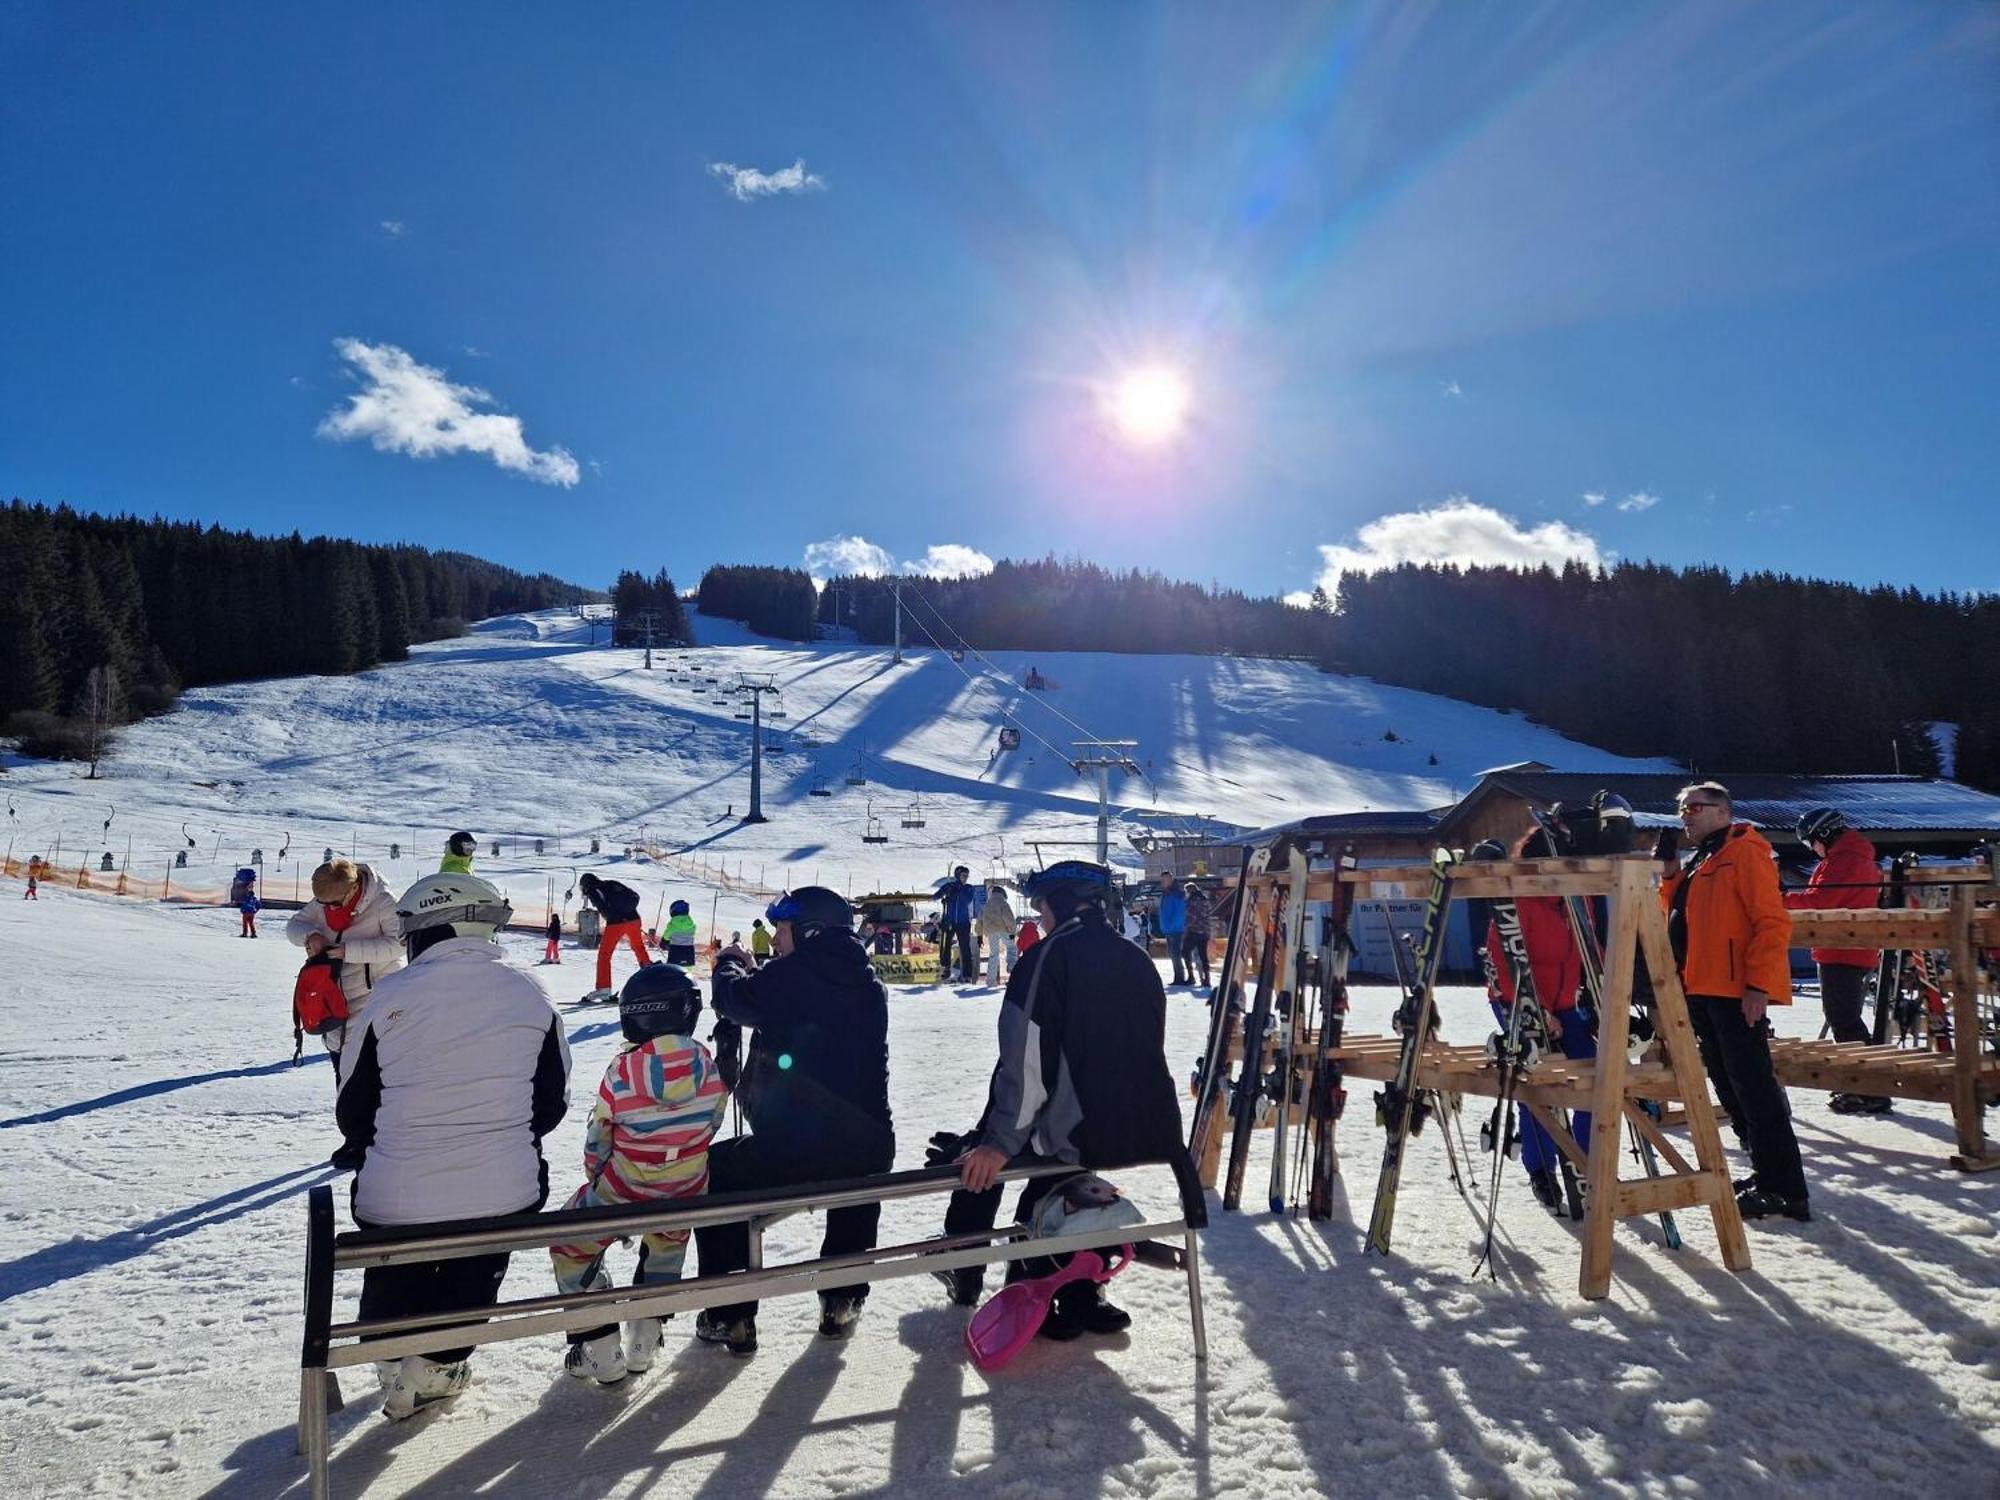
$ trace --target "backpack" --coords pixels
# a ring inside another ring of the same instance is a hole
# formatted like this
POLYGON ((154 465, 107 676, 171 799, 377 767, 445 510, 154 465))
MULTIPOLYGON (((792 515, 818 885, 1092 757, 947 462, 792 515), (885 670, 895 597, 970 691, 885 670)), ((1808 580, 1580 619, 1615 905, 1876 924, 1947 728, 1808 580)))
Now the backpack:
POLYGON ((306 960, 295 982, 293 1008, 295 1049, 294 1062, 300 1061, 303 1034, 323 1035, 343 1027, 349 1018, 348 1003, 339 979, 341 961, 321 955, 306 960))

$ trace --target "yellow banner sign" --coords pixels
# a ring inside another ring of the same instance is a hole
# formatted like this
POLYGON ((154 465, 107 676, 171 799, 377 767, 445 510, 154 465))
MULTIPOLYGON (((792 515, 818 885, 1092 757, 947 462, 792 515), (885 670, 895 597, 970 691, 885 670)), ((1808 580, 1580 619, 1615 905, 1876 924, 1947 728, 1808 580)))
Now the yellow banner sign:
POLYGON ((936 954, 872 954, 872 962, 878 974, 885 983, 935 983, 938 979, 938 962, 936 954))

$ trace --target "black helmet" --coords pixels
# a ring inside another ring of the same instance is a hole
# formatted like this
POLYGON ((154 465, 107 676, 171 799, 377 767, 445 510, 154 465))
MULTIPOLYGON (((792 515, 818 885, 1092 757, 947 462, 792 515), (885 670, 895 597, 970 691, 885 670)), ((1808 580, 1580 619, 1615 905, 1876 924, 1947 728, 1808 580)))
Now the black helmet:
POLYGON ((1504 845, 1496 839, 1489 838, 1482 840, 1471 848, 1466 855, 1467 861, 1484 861, 1503 860, 1508 856, 1504 845))
POLYGON ((452 834, 448 840, 448 852, 456 856, 470 856, 476 852, 477 842, 473 835, 466 831, 459 831, 452 834))
POLYGON ((1806 843, 1823 842, 1830 843, 1849 827, 1846 819, 1839 811, 1826 807, 1811 809, 1799 819, 1796 828, 1797 835, 1801 841, 1806 843))
POLYGON ((807 937, 824 928, 852 929, 853 912, 848 902, 837 893, 825 887, 808 886, 783 894, 765 910, 765 917, 774 923, 791 923, 796 937, 807 937))
POLYGON ((1578 811, 1558 802, 1546 811, 1530 807, 1530 813, 1537 828, 1523 846, 1523 858, 1533 858, 1573 855, 1578 852, 1577 824, 1579 819, 1578 811))
POLYGON ((1028 901, 1046 900, 1060 913, 1081 904, 1106 904, 1110 898, 1112 886, 1111 872, 1106 866, 1083 860, 1062 860, 1028 876, 1021 884, 1028 901))
POLYGON ((693 981, 681 968, 658 961, 638 970, 626 980, 618 998, 622 1032, 627 1042, 642 1043, 662 1035, 691 1035, 702 1008, 701 994, 693 981))

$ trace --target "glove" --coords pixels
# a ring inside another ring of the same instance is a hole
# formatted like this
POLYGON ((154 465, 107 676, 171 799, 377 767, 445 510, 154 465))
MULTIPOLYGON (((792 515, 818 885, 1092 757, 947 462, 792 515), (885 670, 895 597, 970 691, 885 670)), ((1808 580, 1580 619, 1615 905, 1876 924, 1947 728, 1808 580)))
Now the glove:
POLYGON ((978 1135, 976 1131, 963 1134, 944 1131, 932 1134, 926 1153, 926 1165, 934 1167, 953 1164, 971 1146, 977 1143, 978 1135))
POLYGON ((711 1031, 710 1040, 719 1073, 727 1089, 732 1093, 737 1092, 741 1073, 742 1051, 742 1028, 738 1023, 718 1017, 711 1031))
POLYGON ((1657 861, 1670 864, 1678 862, 1680 850, 1680 829, 1668 828, 1661 831, 1653 847, 1653 858, 1657 861))

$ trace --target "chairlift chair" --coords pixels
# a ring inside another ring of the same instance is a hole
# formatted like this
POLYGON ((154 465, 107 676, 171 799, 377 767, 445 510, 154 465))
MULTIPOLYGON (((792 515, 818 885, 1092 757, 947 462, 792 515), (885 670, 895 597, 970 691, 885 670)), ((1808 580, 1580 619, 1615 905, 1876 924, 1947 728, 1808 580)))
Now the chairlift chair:
POLYGON ((867 782, 862 761, 858 758, 845 777, 846 784, 850 786, 865 786, 867 782))
POLYGON ((901 826, 906 829, 920 829, 926 827, 926 821, 923 815, 920 798, 907 807, 901 818, 901 826))
POLYGON ((889 840, 881 819, 874 814, 871 799, 866 820, 866 828, 861 840, 866 844, 886 844, 889 840))

